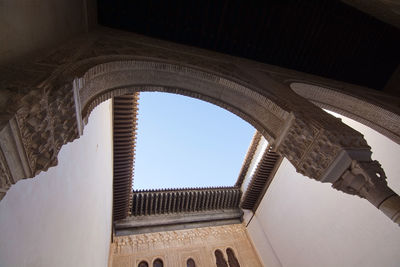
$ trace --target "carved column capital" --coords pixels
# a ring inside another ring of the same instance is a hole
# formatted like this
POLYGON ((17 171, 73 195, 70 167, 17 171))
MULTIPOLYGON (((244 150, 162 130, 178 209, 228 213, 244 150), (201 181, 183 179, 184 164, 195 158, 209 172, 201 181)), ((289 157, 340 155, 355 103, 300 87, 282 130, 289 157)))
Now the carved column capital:
POLYGON ((353 160, 350 167, 343 174, 340 178, 333 183, 332 187, 343 192, 361 197, 367 199, 372 204, 378 208, 393 221, 400 225, 400 197, 392 190, 388 187, 385 174, 378 161, 359 161, 353 160))
POLYGON ((373 205, 377 207, 389 196, 395 194, 387 185, 386 176, 378 161, 366 161, 362 162, 353 160, 350 167, 343 174, 340 178, 335 181, 332 185, 335 189, 342 191, 349 194, 357 195, 362 198, 365 198, 370 201, 373 205))
POLYGON ((274 145, 277 152, 288 158, 288 159, 295 167, 297 172, 321 182, 327 183, 331 183, 334 188, 348 194, 356 195, 367 200, 386 214, 392 220, 400 225, 400 197, 388 187, 385 174, 378 161, 374 161, 370 158, 372 153, 362 134, 342 123, 340 119, 337 119, 321 110, 315 110, 314 114, 304 118, 301 113, 292 113, 281 136, 276 141, 274 145))

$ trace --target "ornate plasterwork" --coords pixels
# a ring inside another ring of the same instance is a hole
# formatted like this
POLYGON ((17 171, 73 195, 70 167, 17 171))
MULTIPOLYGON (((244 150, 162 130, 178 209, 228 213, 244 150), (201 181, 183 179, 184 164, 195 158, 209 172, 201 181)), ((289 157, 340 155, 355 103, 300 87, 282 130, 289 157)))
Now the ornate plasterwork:
POLYGON ((4 197, 7 190, 9 189, 12 184, 12 176, 5 158, 2 151, 0 151, 0 200, 4 197))
POLYGON ((83 87, 81 91, 81 97, 80 101, 83 107, 83 116, 87 117, 86 107, 105 91, 111 88, 132 88, 136 87, 136 90, 154 90, 180 94, 204 100, 213 103, 234 113, 241 117, 259 129, 266 138, 271 141, 275 138, 280 131, 280 128, 288 113, 277 105, 267 97, 239 83, 211 73, 202 71, 192 68, 159 62, 137 61, 118 61, 98 65, 93 68, 88 70, 82 79, 83 87), (142 84, 153 84, 153 86, 139 86, 142 84))
MULTIPOLYGON (((144 90, 169 92, 195 97, 220 106, 238 115, 256 127, 263 136, 273 145, 275 150, 289 159, 300 173, 319 181, 326 176, 342 151, 369 152, 369 148, 361 134, 353 130, 292 91, 287 84, 277 81, 273 77, 271 68, 264 64, 198 49, 147 38, 133 34, 105 29, 101 29, 56 49, 34 61, 1 69, 0 76, 0 127, 0 147, 11 174, 13 183, 23 178, 31 177, 57 164, 57 155, 62 145, 77 138, 82 131, 83 125, 93 107, 103 100, 117 95, 144 90)), ((7 168, 3 168, 1 180, 5 187, 1 190, 6 191, 8 187, 7 168)), ((337 174, 328 180, 333 182, 341 176, 337 174)))
POLYGON ((69 86, 67 86, 57 91, 48 92, 47 90, 42 90, 42 95, 32 99, 32 104, 30 108, 24 107, 17 111, 16 118, 17 123, 20 132, 22 141, 28 160, 30 171, 32 177, 36 175, 41 171, 45 171, 50 167, 57 165, 57 156, 59 151, 63 145, 74 140, 78 135, 76 122, 74 101, 73 96, 73 92, 69 86))
POLYGON ((211 238, 216 239, 233 239, 233 237, 241 238, 246 237, 246 230, 242 224, 235 224, 231 225, 211 227, 197 228, 188 230, 184 230, 161 232, 126 236, 114 237, 114 241, 115 245, 114 250, 114 254, 122 255, 127 253, 131 254, 154 249, 161 247, 167 247, 171 248, 176 247, 181 247, 185 244, 191 244, 204 245, 204 242, 211 238))
POLYGON ((398 195, 387 186, 386 176, 378 161, 359 161, 353 160, 349 169, 332 185, 335 189, 367 199, 371 203, 382 211, 391 219, 395 222, 400 225, 400 199, 398 195))
POLYGON ((343 176, 333 183, 333 187, 346 193, 360 196, 360 197, 369 199, 375 206, 379 207, 383 200, 395 193, 387 187, 386 175, 382 169, 380 164, 376 161, 364 162, 360 162, 353 160, 350 167, 343 175, 343 176), (378 187, 381 190, 377 190, 378 187))
POLYGON ((150 263, 157 258, 161 258, 166 266, 186 266, 186 259, 192 258, 196 261, 196 266, 213 266, 215 262, 214 250, 219 249, 225 254, 227 248, 234 250, 239 262, 243 266, 262 266, 254 249, 251 244, 244 225, 240 224, 231 224, 233 225, 198 228, 187 230, 170 231, 126 236, 115 237, 112 245, 112 266, 136 266, 141 260, 145 260, 150 263))
POLYGON ((400 144, 400 115, 397 114, 377 105, 371 104, 363 99, 348 95, 335 90, 315 85, 295 82, 290 85, 290 86, 295 92, 311 101, 322 108, 325 108, 339 113, 362 123, 372 128, 400 144))

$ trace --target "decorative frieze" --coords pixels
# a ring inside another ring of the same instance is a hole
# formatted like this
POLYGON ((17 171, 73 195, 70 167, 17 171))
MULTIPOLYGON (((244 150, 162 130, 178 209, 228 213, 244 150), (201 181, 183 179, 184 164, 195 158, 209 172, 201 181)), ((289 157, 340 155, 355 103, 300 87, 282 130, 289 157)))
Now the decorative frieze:
POLYGON ((144 260, 151 263, 156 259, 160 258, 166 266, 186 266, 186 261, 190 258, 194 260, 197 266, 214 266, 216 261, 214 253, 217 249, 223 251, 226 257, 226 250, 229 249, 233 250, 241 266, 262 266, 254 249, 248 237, 245 227, 241 224, 234 224, 230 225, 199 228, 186 230, 170 231, 116 237, 115 236, 112 245, 112 253, 111 255, 113 267, 137 266, 139 262, 144 260))

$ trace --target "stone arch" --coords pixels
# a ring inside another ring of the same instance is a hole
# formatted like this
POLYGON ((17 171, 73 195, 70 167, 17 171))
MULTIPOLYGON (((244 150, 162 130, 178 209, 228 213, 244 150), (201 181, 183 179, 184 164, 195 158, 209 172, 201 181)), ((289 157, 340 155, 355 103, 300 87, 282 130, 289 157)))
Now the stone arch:
POLYGON ((247 86, 245 82, 219 74, 215 70, 208 72, 200 68, 190 67, 186 65, 169 63, 148 58, 134 61, 131 56, 105 56, 78 61, 66 66, 61 66, 53 71, 37 88, 22 105, 1 132, 0 147, 1 187, 3 191, 0 195, 1 199, 9 187, 20 179, 33 177, 42 171, 46 171, 50 167, 57 165, 57 155, 63 145, 79 137, 83 132, 84 124, 93 108, 106 99, 116 96, 139 91, 160 91, 180 94, 200 99, 217 105, 239 116, 259 130, 272 143, 282 132, 289 113, 278 105, 264 94, 247 86))
POLYGON ((188 258, 186 262, 186 266, 189 267, 195 267, 196 266, 195 262, 192 258, 188 258))
POLYGON ((153 267, 163 267, 164 265, 163 260, 160 258, 158 258, 154 260, 153 263, 153 267))
POLYGON ((141 261, 138 265, 138 267, 149 267, 148 263, 146 262, 148 261, 143 261, 145 260, 141 261))
POLYGON ((321 86, 305 82, 295 81, 290 82, 290 87, 298 94, 320 107, 333 111, 357 121, 377 131, 400 145, 400 115, 397 113, 390 110, 386 107, 377 104, 362 98, 353 96, 330 88, 326 86, 321 86))
POLYGON ((280 133, 289 113, 280 107, 264 95, 239 83, 211 73, 184 66, 153 61, 146 61, 128 60, 126 61, 113 61, 97 65, 89 69, 82 77, 74 82, 79 86, 77 91, 82 120, 86 121, 92 109, 103 101, 112 97, 142 91, 155 91, 179 94, 199 99, 216 105, 237 115, 252 125, 272 143, 280 133))
MULTIPOLYGON (((4 196, 9 187, 21 179, 31 177, 57 164, 57 155, 63 145, 76 139, 82 132, 85 120, 93 107, 107 98, 140 90, 157 90, 181 94, 201 99, 218 105, 238 115, 258 129, 278 153, 288 158, 298 171, 304 175, 319 181, 332 183, 336 189, 363 197, 382 210, 394 221, 399 222, 400 198, 387 185, 384 175, 377 176, 376 173, 383 173, 380 165, 371 161, 369 147, 362 135, 292 91, 289 86, 264 75, 260 75, 256 70, 239 62, 233 63, 226 58, 225 67, 233 65, 230 69, 238 72, 231 75, 226 73, 227 69, 220 70, 208 62, 197 62, 201 67, 166 60, 162 61, 143 56, 139 59, 132 56, 103 56, 83 60, 60 66, 52 71, 42 83, 19 104, 20 107, 0 132, 0 189, 0 199, 4 196), (364 182, 366 190, 352 187, 364 182), (364 175, 355 175, 363 168, 364 175), (377 180, 377 184, 367 182, 372 179, 377 180), (204 66, 210 67, 213 71, 206 71, 204 66), (362 180, 355 184, 354 179, 362 180)), ((190 54, 183 54, 181 59, 188 61, 192 59, 190 54)))

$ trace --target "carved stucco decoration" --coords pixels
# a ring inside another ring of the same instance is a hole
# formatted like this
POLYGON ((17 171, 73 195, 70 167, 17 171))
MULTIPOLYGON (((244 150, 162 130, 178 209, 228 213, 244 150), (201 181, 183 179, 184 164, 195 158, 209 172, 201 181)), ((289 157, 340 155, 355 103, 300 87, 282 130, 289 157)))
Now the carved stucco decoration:
POLYGON ((392 220, 396 223, 400 225, 400 208, 399 210, 400 197, 387 186, 386 176, 378 161, 360 162, 353 160, 349 169, 338 180, 333 183, 333 187, 349 194, 357 195, 366 199, 379 209, 392 220))
POLYGON ((271 141, 280 133, 283 122, 289 114, 267 97, 239 83, 214 74, 198 70, 193 68, 160 62, 138 61, 118 61, 98 65, 87 72, 82 79, 82 87, 80 95, 80 102, 82 106, 83 116, 85 119, 88 113, 85 108, 104 92, 112 88, 131 88, 131 90, 152 91, 160 91, 180 94, 204 100, 213 103, 234 113, 250 123, 271 141), (156 86, 137 86, 141 84, 152 84, 156 86))
POLYGON ((123 94, 139 91, 159 91, 182 94, 204 100, 222 107, 238 115, 253 125, 275 147, 276 151, 289 159, 299 172, 313 179, 334 183, 350 166, 351 161, 337 161, 344 153, 351 159, 370 163, 370 149, 360 133, 350 128, 291 90, 289 86, 272 78, 267 65, 199 49, 147 38, 133 34, 105 29, 100 30, 74 40, 33 62, 1 69, 0 76, 1 83, 0 132, 0 178, 2 186, 0 198, 2 198, 10 185, 23 178, 31 177, 57 164, 57 155, 62 145, 79 137, 91 111, 97 104, 108 98, 123 94), (339 166, 343 173, 335 172, 332 166, 339 166))
POLYGON ((365 151, 369 153, 370 148, 362 135, 351 128, 341 123, 341 120, 326 116, 330 121, 322 125, 313 121, 307 123, 307 119, 298 119, 303 115, 298 115, 294 119, 283 140, 278 146, 277 151, 286 156, 301 174, 320 181, 329 167, 337 157, 342 150, 352 150, 365 151))
POLYGON ((145 260, 151 263, 155 258, 161 258, 166 266, 186 266, 187 259, 191 258, 195 260, 197 266, 213 266, 215 262, 214 250, 219 249, 224 253, 227 259, 226 251, 227 247, 233 249, 240 263, 244 266, 262 266, 256 252, 250 242, 245 226, 241 224, 232 224, 232 225, 198 228, 174 231, 159 232, 144 234, 114 237, 112 246, 111 258, 112 266, 136 266, 140 261, 145 260))
POLYGON ((7 188, 22 178, 29 178, 33 177, 42 171, 46 171, 50 167, 57 165, 57 155, 63 145, 74 140, 79 136, 77 131, 73 93, 69 85, 54 91, 43 89, 35 91, 35 94, 28 94, 24 99, 24 103, 7 125, 2 129, 1 134, 0 145, 2 152, 0 160, 4 171, 0 176, 1 184, 7 188))
MULTIPOLYGON (((345 94, 337 90, 327 88, 320 86, 296 82, 290 84, 290 86, 295 92, 311 101, 321 108, 325 108, 339 113, 362 123, 372 128, 386 136, 400 145, 400 114, 391 111, 386 108, 376 104, 372 104, 361 98, 345 94)), ((374 93, 374 98, 376 98, 379 93, 374 93)), ((400 103, 400 98, 396 100, 400 103)))

